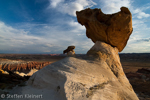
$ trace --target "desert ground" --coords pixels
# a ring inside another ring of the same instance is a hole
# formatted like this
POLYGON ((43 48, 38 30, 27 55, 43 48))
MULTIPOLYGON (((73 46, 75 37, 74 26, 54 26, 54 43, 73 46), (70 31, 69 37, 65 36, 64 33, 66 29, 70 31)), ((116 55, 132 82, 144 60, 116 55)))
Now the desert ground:
MULTIPOLYGON (((132 86, 134 90, 138 96, 140 100, 150 100, 150 54, 148 53, 133 53, 131 54, 119 54, 120 56, 120 60, 122 64, 124 71, 132 86)), ((34 69, 34 68, 38 70, 47 65, 53 63, 66 57, 66 55, 60 54, 0 54, 0 69, 8 72, 9 71, 13 71, 11 72, 17 71, 21 73, 22 72, 28 72, 32 69, 34 69), (13 68, 8 68, 10 67, 15 67, 13 68), (18 67, 22 67, 21 69, 18 67), (43 67, 40 67, 41 66, 43 67)), ((20 79, 24 82, 28 80, 29 79, 19 75, 17 76, 15 75, 10 77, 12 78, 10 79, 15 78, 15 80, 11 80, 15 82, 15 85, 21 84, 20 80, 18 83, 17 79, 20 79)), ((4 90, 7 86, 9 84, 5 83, 1 75, 0 84, 0 89, 2 89, 4 90)), ((12 88, 14 85, 12 82, 13 85, 8 88, 12 88)), ((7 78, 7 82, 9 80, 9 78, 7 78)), ((80 56, 82 55, 78 55, 76 56, 80 56)))
POLYGON ((136 53, 134 54, 120 54, 120 58, 124 71, 130 82, 134 90, 139 96, 144 97, 139 99, 142 100, 150 100, 150 54, 148 53, 136 53))

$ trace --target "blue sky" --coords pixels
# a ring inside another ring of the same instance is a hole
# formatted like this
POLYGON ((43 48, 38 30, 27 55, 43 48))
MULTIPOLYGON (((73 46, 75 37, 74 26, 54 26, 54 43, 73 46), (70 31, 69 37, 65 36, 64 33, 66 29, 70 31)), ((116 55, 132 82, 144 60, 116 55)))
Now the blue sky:
POLYGON ((150 0, 0 0, 0 53, 42 53, 46 54, 51 53, 60 53, 70 45, 76 45, 75 53, 85 53, 95 44, 91 40, 87 38, 85 33, 86 29, 78 23, 76 18, 75 11, 79 11, 86 8, 101 8, 104 13, 108 14, 115 13, 120 11, 120 7, 125 6, 129 8, 132 14, 133 28, 133 32, 129 40, 127 45, 121 53, 150 53, 150 0))

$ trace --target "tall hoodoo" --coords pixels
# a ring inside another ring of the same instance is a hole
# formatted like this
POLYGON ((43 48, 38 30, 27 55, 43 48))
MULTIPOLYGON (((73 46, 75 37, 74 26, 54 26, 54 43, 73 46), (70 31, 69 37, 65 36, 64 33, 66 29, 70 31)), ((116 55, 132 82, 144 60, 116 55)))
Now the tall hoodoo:
POLYGON ((81 11, 77 11, 76 13, 78 22, 86 27, 86 36, 91 39, 95 44, 96 42, 97 41, 101 41, 109 44, 114 47, 117 47, 120 53, 123 50, 126 45, 129 38, 133 30, 132 25, 132 16, 128 8, 124 7, 120 7, 121 11, 117 13, 111 14, 105 14, 100 10, 102 9, 91 9, 89 8, 81 11))

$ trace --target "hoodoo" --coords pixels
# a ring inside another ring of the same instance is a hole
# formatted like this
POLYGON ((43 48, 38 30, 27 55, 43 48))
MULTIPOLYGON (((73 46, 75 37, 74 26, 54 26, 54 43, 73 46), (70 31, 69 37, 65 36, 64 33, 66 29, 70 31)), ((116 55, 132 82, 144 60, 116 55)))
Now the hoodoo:
MULTIPOLYGON (((120 50, 121 52, 126 45, 128 38, 132 32, 132 20, 131 14, 128 8, 122 7, 120 12, 114 14, 108 15, 104 14, 100 9, 86 9, 76 13, 78 21, 83 25, 85 25, 86 29, 86 33, 87 37, 91 39, 95 44, 87 53, 87 55, 72 57, 67 57, 61 60, 51 64, 41 69, 32 75, 28 81, 27 86, 23 87, 16 87, 12 92, 12 94, 19 94, 23 95, 28 94, 34 94, 41 98, 37 95, 42 95, 42 100, 139 100, 128 80, 125 75, 121 65, 120 60, 118 53, 120 50)), ((32 98, 28 98, 28 100, 35 100, 32 98)), ((70 51, 66 49, 64 52, 70 51)))

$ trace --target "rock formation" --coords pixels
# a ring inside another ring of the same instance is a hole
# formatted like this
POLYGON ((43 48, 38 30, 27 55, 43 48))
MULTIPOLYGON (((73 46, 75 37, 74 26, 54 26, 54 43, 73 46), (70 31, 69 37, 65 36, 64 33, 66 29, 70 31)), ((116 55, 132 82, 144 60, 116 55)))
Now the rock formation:
MULTIPOLYGON (((33 74, 28 81, 27 86, 23 87, 15 87, 10 94, 20 94, 24 95, 27 94, 42 94, 42 100, 139 100, 131 86, 123 71, 118 52, 122 50, 125 46, 128 39, 132 31, 132 26, 131 15, 130 11, 126 8, 122 6, 121 12, 114 14, 110 15, 106 15, 101 12, 102 11, 98 9, 90 10, 92 9, 87 9, 77 13, 78 20, 81 24, 86 26, 87 30, 87 36, 92 39, 95 44, 87 53, 87 55, 78 57, 67 57, 59 61, 45 67, 33 74)), ((63 52, 66 53, 71 51, 76 47, 69 47, 63 52)), ((33 98, 29 98, 28 100, 33 100, 33 98)))
POLYGON ((63 54, 67 53, 67 56, 75 56, 75 50, 74 52, 75 46, 68 46, 68 48, 67 49, 63 51, 63 54))
POLYGON ((129 38, 133 30, 132 25, 132 16, 128 8, 124 7, 121 7, 121 11, 117 13, 113 14, 105 14, 100 10, 102 9, 90 9, 90 8, 83 10, 79 12, 79 11, 76 12, 77 16, 77 19, 80 24, 85 26, 86 28, 86 36, 91 39, 94 43, 97 41, 102 41, 111 45, 114 47, 117 47, 120 53, 123 50, 126 45, 129 38))
MULTIPOLYGON (((94 53, 97 49, 100 58, 95 60, 95 56, 84 56, 79 58, 71 57, 67 57, 59 61, 45 67, 40 70, 32 75, 29 80, 27 86, 21 88, 19 87, 14 89, 12 93, 19 94, 42 94, 43 97, 42 100, 95 100, 138 100, 138 99, 131 86, 123 71, 118 53, 118 49, 117 48, 103 42, 96 42, 95 46, 94 46, 90 49, 94 51, 94 53)), ((28 99, 31 100, 33 99, 28 99)))
POLYGON ((68 46, 68 48, 62 52, 64 53, 62 54, 68 53, 70 51, 74 51, 75 47, 76 46, 68 46))
POLYGON ((73 50, 74 51, 69 51, 67 54, 68 57, 75 57, 75 51, 73 50))
POLYGON ((0 69, 7 71, 15 71, 27 73, 30 72, 31 69, 35 69, 34 68, 39 70, 40 69, 50 64, 50 62, 38 62, 30 61, 32 62, 28 61, 30 62, 20 61, 14 61, 16 60, 13 61, 11 60, 6 62, 0 63, 0 69))

